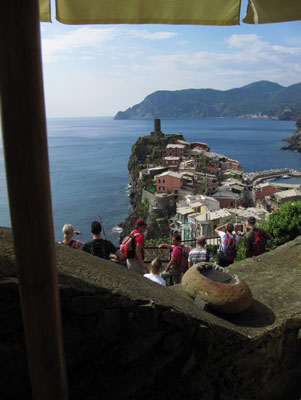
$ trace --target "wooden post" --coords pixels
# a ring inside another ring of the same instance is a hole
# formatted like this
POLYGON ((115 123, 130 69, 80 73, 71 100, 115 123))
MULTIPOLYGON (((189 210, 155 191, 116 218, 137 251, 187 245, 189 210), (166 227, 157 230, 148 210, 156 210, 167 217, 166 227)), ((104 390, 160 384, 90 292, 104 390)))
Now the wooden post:
POLYGON ((46 128, 41 59, 38 0, 10 0, 0 2, 0 85, 3 137, 10 211, 16 257, 20 296, 33 398, 43 400, 53 399, 58 400, 68 398, 68 394, 63 345, 53 227, 46 128))

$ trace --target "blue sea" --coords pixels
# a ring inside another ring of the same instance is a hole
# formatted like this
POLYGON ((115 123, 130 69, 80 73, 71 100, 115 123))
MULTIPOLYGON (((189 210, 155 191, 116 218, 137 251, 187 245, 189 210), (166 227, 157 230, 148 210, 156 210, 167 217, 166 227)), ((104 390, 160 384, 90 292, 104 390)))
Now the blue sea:
MULTIPOLYGON (((72 223, 77 230, 82 232, 79 238, 84 241, 90 239, 89 227, 91 221, 100 218, 105 229, 106 237, 118 245, 119 232, 116 225, 125 219, 129 212, 129 195, 127 165, 131 152, 131 147, 139 136, 149 135, 153 128, 153 120, 115 120, 110 117, 96 117, 94 118, 72 118, 48 119, 47 124, 54 224, 56 241, 61 240, 62 236, 61 230, 64 223, 72 223)), ((161 120, 161 130, 165 133, 182 133, 186 141, 200 141, 208 143, 212 151, 223 154, 240 162, 245 171, 253 171, 285 167, 301 169, 301 153, 279 150, 285 143, 281 141, 297 129, 293 121, 280 121, 265 119, 242 119, 220 118, 217 119, 187 120, 161 120)), ((0 143, 0 226, 10 226, 10 222, 3 157, 2 141, 0 143)))

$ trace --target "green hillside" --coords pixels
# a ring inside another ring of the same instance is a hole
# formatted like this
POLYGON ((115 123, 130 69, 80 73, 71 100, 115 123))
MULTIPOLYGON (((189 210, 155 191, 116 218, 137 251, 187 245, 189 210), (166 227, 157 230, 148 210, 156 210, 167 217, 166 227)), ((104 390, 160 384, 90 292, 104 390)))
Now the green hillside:
POLYGON ((276 83, 265 81, 259 81, 240 88, 236 88, 224 91, 209 89, 189 89, 173 91, 157 91, 149 95, 140 103, 129 108, 125 111, 120 111, 116 114, 115 119, 151 119, 155 118, 170 119, 192 119, 218 117, 269 116, 267 117, 292 120, 297 120, 297 116, 301 111, 301 82, 288 87, 284 87, 276 83))

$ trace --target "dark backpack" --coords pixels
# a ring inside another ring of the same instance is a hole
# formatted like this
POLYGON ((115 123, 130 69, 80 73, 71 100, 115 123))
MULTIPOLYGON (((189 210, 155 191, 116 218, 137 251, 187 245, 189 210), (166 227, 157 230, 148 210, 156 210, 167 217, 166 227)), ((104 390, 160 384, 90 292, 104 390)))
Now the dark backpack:
POLYGON ((71 247, 72 247, 72 246, 75 241, 75 240, 72 239, 69 243, 68 246, 71 247))
POLYGON ((178 266, 180 272, 185 273, 188 269, 188 258, 190 250, 187 246, 181 246, 183 245, 177 247, 181 250, 181 257, 180 262, 178 266))
POLYGON ((139 233, 133 234, 133 232, 131 232, 129 236, 124 237, 124 238, 122 241, 120 248, 120 252, 123 253, 123 254, 126 259, 133 258, 135 257, 136 251, 136 244, 135 237, 141 234, 139 233))
POLYGON ((253 239, 252 248, 251 250, 253 255, 256 256, 261 254, 265 252, 266 248, 266 240, 264 235, 262 231, 258 230, 256 228, 250 231, 253 235, 253 239))
POLYGON ((233 233, 231 238, 228 232, 226 232, 225 246, 226 252, 225 257, 227 262, 233 262, 236 256, 237 251, 236 248, 236 235, 237 234, 233 233))
POLYGON ((109 259, 108 258, 106 255, 106 250, 104 240, 100 239, 101 240, 96 240, 92 242, 90 249, 92 255, 95 256, 105 259, 109 259))

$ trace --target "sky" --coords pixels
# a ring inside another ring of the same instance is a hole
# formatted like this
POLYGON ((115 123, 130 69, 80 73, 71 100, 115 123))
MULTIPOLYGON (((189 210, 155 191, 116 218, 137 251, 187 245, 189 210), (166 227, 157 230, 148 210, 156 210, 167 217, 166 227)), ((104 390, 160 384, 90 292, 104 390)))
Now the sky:
MULTIPOLYGON (((158 90, 171 90, 211 88, 218 90, 226 90, 243 86, 256 81, 267 80, 286 86, 301 82, 301 21, 270 24, 252 25, 242 23, 238 26, 201 26, 149 24, 139 25, 65 25, 57 22, 53 16, 53 23, 41 23, 41 30, 44 84, 47 117, 113 116, 119 111, 123 111, 142 101, 148 95, 158 90)), ((245 14, 245 2, 243 2, 241 20, 245 14)))

